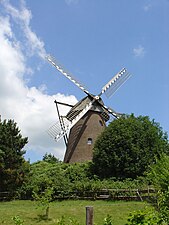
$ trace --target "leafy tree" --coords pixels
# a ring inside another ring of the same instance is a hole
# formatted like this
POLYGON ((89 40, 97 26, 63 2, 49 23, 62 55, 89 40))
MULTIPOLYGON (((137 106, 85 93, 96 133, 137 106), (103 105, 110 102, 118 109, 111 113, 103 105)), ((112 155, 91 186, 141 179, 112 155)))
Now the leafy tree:
POLYGON ((167 134, 163 132, 162 128, 154 120, 150 121, 149 117, 143 116, 136 117, 132 114, 113 121, 110 124, 101 135, 96 142, 94 148, 93 160, 92 169, 95 174, 102 178, 111 177, 122 178, 135 178, 139 176, 143 175, 149 165, 155 162, 155 157, 159 157, 162 152, 169 154, 169 145, 167 137, 167 134))
POLYGON ((17 125, 13 120, 3 120, 5 121, 0 121, 0 178, 1 176, 0 183, 0 191, 12 191, 16 190, 16 188, 22 184, 24 177, 24 172, 28 165, 28 163, 24 160, 23 156, 26 152, 22 149, 28 141, 28 138, 23 138, 17 125))
POLYGON ((43 161, 53 163, 60 163, 61 161, 53 155, 50 153, 48 154, 47 152, 43 157, 43 161))
POLYGON ((50 204, 52 200, 53 190, 53 188, 49 188, 49 187, 45 189, 44 192, 35 191, 33 192, 33 196, 32 196, 34 199, 35 200, 38 202, 38 206, 42 208, 44 211, 45 209, 45 214, 40 217, 46 220, 50 219, 49 218, 49 212, 50 204))

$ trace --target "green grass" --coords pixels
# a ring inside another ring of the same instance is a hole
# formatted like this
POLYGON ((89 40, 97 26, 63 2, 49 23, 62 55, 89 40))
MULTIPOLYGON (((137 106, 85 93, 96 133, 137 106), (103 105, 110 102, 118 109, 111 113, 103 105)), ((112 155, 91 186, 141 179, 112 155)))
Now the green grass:
POLYGON ((71 200, 71 201, 52 202, 50 206, 49 216, 49 220, 42 220, 41 216, 44 212, 41 208, 36 208, 37 205, 36 202, 30 201, 26 201, 16 200, 18 201, 4 202, 0 202, 0 225, 4 224, 9 225, 16 224, 12 221, 12 217, 17 216, 24 220, 24 225, 56 225, 58 218, 59 220, 62 216, 74 218, 80 222, 80 225, 85 225, 85 206, 94 206, 94 223, 97 225, 103 225, 103 220, 108 214, 112 216, 113 225, 124 225, 127 221, 128 213, 135 210, 144 209, 148 204, 144 202, 134 202, 112 201, 101 201, 103 200, 95 201, 81 201, 79 200, 75 201, 71 200))

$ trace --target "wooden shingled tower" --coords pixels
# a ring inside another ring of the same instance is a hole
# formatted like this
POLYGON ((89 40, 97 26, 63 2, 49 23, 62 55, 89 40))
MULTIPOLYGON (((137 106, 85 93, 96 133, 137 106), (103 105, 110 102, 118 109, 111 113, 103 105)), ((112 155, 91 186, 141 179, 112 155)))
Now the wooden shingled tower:
POLYGON ((46 57, 49 62, 60 72, 70 80, 82 90, 87 96, 85 97, 76 104, 74 106, 60 102, 55 101, 58 115, 59 121, 51 127, 48 131, 49 135, 56 141, 58 141, 63 137, 65 142, 66 148, 66 152, 64 158, 64 162, 68 163, 81 162, 92 160, 93 152, 92 152, 94 144, 97 138, 106 127, 106 122, 110 119, 110 115, 118 119, 122 114, 118 113, 110 107, 105 106, 101 98, 101 94, 105 93, 108 98, 131 76, 124 67, 119 73, 118 73, 102 88, 101 92, 97 95, 92 94, 66 71, 56 61, 51 55, 46 57), (59 106, 61 104, 70 107, 70 110, 65 117, 60 115, 59 106))

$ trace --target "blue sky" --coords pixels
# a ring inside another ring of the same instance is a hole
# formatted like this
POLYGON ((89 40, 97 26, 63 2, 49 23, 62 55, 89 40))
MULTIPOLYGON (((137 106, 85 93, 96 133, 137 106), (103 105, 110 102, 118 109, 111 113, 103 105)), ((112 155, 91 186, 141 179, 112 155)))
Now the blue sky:
MULTIPOLYGON (((106 0, 52 0, 48 1, 32 0, 20 1, 16 0, 6 1, 2 0, 0 4, 0 69, 1 73, 0 88, 0 102, 2 119, 11 118, 16 120, 24 135, 29 137, 29 143, 25 148, 27 152, 26 157, 33 161, 40 160, 46 152, 52 153, 62 159, 65 149, 62 141, 55 143, 45 132, 57 119, 54 102, 54 98, 73 104, 86 95, 58 72, 47 62, 43 59, 44 55, 50 53, 94 94, 98 94, 103 86, 119 71, 125 66, 133 76, 109 99, 103 96, 104 103, 119 112, 138 115, 146 115, 160 123, 164 130, 169 132, 169 30, 169 0, 144 0, 140 1, 130 0, 106 0)), ((61 108, 62 114, 66 113, 66 108, 61 108)))

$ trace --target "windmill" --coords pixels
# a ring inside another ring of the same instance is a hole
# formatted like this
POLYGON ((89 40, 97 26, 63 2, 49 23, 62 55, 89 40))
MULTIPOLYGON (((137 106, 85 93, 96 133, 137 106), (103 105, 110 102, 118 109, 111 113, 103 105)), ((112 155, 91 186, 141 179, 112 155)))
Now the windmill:
POLYGON ((130 77, 130 73, 124 68, 119 72, 102 88, 101 92, 97 95, 92 94, 79 82, 68 72, 59 64, 56 61, 50 54, 46 58, 50 64, 52 64, 60 73, 66 77, 82 90, 87 96, 74 105, 75 106, 55 101, 58 115, 59 121, 55 124, 48 130, 48 134, 56 141, 58 141, 62 138, 64 138, 66 149, 64 160, 65 163, 82 162, 92 160, 92 150, 95 142, 99 134, 104 130, 106 126, 106 122, 109 120, 111 115, 117 119, 123 115, 117 112, 111 108, 106 106, 101 99, 101 95, 104 94, 108 97, 112 96, 125 81, 130 77), (61 116, 59 110, 59 104, 67 106, 71 108, 70 109, 66 116, 61 116))

